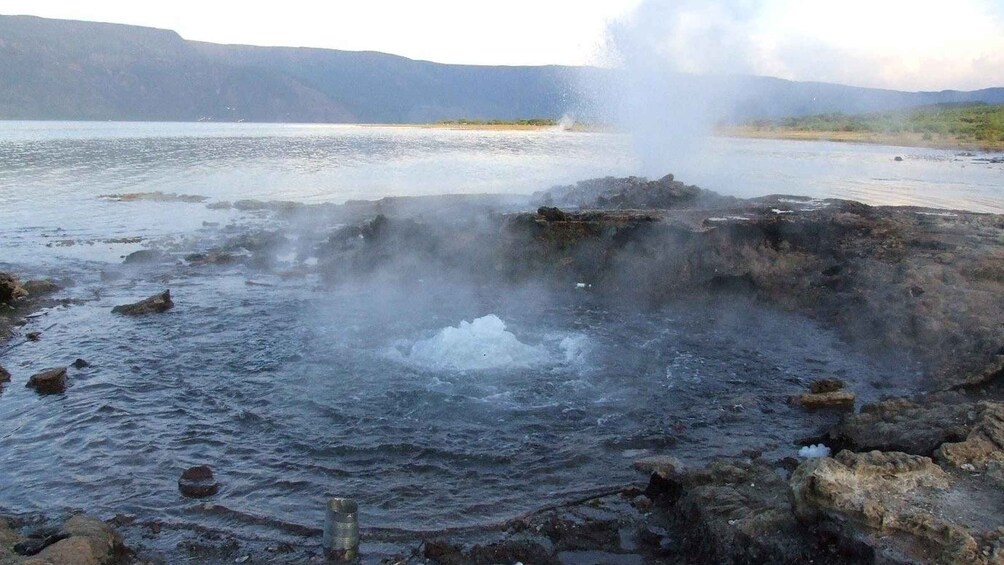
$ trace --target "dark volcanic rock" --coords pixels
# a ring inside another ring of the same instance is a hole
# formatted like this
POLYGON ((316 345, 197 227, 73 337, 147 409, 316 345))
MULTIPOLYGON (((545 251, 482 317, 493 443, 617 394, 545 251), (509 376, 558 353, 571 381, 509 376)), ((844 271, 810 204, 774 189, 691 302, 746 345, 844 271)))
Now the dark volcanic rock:
POLYGON ((654 477, 660 488, 677 494, 657 501, 670 512, 670 530, 680 532, 683 555, 688 555, 688 562, 703 563, 854 563, 856 558, 828 545, 827 539, 818 537, 798 522, 790 503, 790 487, 773 466, 761 459, 748 460, 723 460, 714 462, 705 468, 681 473, 672 478, 654 477))
POLYGON ((83 359, 79 358, 72 363, 73 367, 77 369, 81 369, 89 367, 90 363, 83 359))
POLYGON ((879 450, 886 451, 896 451, 917 455, 930 456, 942 443, 963 441, 976 424, 976 415, 971 404, 959 393, 938 393, 914 399, 899 398, 887 400, 863 406, 860 413, 845 415, 829 434, 833 444, 861 451, 879 450))
POLYGON ((40 394, 57 394, 65 392, 67 372, 65 367, 60 367, 46 370, 31 376, 26 386, 34 389, 40 394))
POLYGON ((810 386, 811 393, 818 394, 834 392, 845 389, 845 384, 842 380, 834 378, 828 378, 824 379, 815 380, 810 386))
POLYGON ((732 198, 724 197, 713 192, 679 182, 670 174, 660 179, 651 181, 640 177, 617 178, 611 177, 582 181, 572 186, 555 187, 541 194, 536 195, 543 203, 561 206, 571 206, 587 209, 625 210, 632 209, 670 209, 705 206, 737 201, 732 198))
POLYGON ((169 289, 163 292, 155 295, 136 303, 124 305, 120 305, 113 308, 112 312, 115 313, 134 316, 155 313, 161 313, 173 308, 174 304, 171 299, 169 289))
POLYGON ((541 565, 561 565, 561 561, 539 544, 520 540, 518 541, 504 541, 483 545, 476 545, 466 551, 460 546, 441 541, 431 541, 425 544, 424 557, 437 565, 485 565, 508 564, 520 562, 528 564, 541 565))
POLYGON ((180 492, 186 497, 199 498, 211 496, 217 493, 219 489, 219 484, 214 478, 212 469, 206 465, 200 465, 188 469, 184 471, 179 479, 178 484, 180 492))

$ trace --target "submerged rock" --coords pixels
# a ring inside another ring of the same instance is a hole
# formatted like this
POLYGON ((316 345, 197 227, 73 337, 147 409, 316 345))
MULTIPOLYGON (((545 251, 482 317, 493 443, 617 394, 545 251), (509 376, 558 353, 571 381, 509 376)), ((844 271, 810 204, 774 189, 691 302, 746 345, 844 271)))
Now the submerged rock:
POLYGON ((90 363, 83 359, 79 358, 72 363, 73 367, 77 369, 81 369, 89 367, 90 363))
POLYGON ((67 372, 65 367, 58 367, 45 370, 30 377, 26 387, 35 389, 40 394, 57 394, 65 392, 67 372))
POLYGON ((188 469, 184 471, 179 479, 178 484, 180 492, 186 497, 199 498, 211 496, 217 493, 219 489, 219 484, 215 479, 211 467, 204 465, 200 465, 188 469))
POLYGON ((170 289, 138 302, 131 304, 115 306, 111 311, 114 313, 133 316, 164 312, 174 307, 170 294, 170 289))

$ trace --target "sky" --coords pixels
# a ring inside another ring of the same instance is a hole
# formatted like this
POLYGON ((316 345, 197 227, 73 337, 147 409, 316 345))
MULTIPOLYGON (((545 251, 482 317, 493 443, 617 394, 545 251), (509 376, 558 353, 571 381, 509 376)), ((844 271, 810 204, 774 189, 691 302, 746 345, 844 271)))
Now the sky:
POLYGON ((745 73, 905 90, 972 89, 1004 85, 1004 0, 572 0, 364 0, 202 1, 182 0, 0 0, 0 13, 133 24, 172 29, 188 39, 214 42, 378 51, 446 63, 527 65, 552 64, 614 64, 626 57, 649 57, 654 65, 695 73, 745 73))

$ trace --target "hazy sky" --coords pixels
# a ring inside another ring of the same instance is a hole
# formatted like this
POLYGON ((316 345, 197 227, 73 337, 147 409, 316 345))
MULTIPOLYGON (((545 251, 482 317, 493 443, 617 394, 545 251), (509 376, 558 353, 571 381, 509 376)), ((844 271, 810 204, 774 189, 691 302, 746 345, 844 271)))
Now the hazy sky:
POLYGON ((447 63, 516 64, 600 64, 616 60, 613 47, 624 56, 651 58, 651 64, 697 72, 747 72, 800 80, 815 80, 901 89, 969 89, 1004 85, 1004 0, 560 0, 365 0, 285 0, 280 2, 93 0, 0 0, 0 13, 136 24, 172 29, 188 39, 227 43, 321 47, 352 50, 374 50, 447 63))

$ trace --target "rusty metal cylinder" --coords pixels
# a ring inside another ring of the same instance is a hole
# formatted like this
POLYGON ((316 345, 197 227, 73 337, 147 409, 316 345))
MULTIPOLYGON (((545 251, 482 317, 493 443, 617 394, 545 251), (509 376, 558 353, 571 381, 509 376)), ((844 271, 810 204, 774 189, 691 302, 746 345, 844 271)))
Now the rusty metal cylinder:
POLYGON ((331 498, 327 504, 322 544, 327 557, 336 561, 349 562, 356 560, 358 556, 359 537, 358 516, 358 505, 354 500, 347 498, 331 498))

